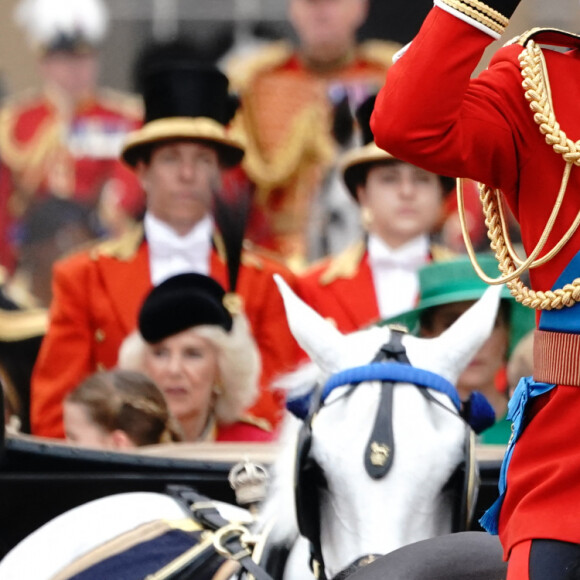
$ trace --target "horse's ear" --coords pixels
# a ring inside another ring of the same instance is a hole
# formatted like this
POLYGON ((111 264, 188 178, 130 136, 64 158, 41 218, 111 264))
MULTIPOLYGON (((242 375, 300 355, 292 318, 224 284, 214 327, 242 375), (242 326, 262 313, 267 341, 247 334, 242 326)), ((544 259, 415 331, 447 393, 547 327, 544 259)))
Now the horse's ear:
POLYGON ((341 351, 343 336, 336 328, 300 299, 292 290, 281 276, 275 273, 274 278, 283 299, 289 326, 294 338, 319 368, 325 372, 332 373, 340 369, 341 351))
POLYGON ((431 343, 432 347, 431 353, 438 359, 437 366, 437 372, 455 384, 459 376, 490 335, 494 327, 500 300, 501 286, 495 285, 487 288, 483 296, 472 306, 452 325, 442 334, 431 343))

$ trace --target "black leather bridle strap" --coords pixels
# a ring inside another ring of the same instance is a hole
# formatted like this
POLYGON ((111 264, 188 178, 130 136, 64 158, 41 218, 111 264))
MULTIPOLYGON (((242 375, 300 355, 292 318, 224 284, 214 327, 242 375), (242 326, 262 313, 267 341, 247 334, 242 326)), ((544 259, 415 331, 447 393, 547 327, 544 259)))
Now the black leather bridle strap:
POLYGON ((392 422, 393 410, 393 401, 394 383, 389 381, 382 383, 382 387, 380 393, 380 399, 374 424, 364 455, 365 468, 370 477, 374 479, 379 479, 385 476, 391 467, 394 459, 394 442, 392 422))
MULTIPOLYGON (((379 479, 384 477, 392 466, 395 451, 393 431, 393 403, 394 383, 390 381, 382 381, 380 399, 372 431, 365 450, 364 461, 366 471, 372 479, 379 479)), ((409 364, 409 360, 402 342, 403 332, 391 328, 391 337, 388 343, 384 344, 373 359, 373 363, 395 360, 400 363, 409 364)))
POLYGON ((248 531, 244 526, 231 523, 222 516, 216 508, 211 499, 186 486, 171 485, 166 487, 168 493, 181 503, 186 505, 195 520, 206 528, 214 531, 214 549, 222 556, 230 560, 236 561, 257 580, 274 580, 271 576, 252 560, 252 554, 244 542, 243 537, 248 531))
POLYGON ((383 345, 378 352, 372 362, 392 361, 393 360, 400 363, 411 364, 407 356, 405 347, 402 343, 402 338, 406 333, 391 327, 391 336, 389 342, 383 345))

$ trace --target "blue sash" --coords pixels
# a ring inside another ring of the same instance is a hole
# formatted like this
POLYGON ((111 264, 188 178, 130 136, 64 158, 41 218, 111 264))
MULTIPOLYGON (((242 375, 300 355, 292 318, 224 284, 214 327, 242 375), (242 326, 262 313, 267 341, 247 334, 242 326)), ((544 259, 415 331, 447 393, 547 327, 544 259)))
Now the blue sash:
POLYGON ((507 482, 507 472, 513 453, 515 445, 524 430, 524 422, 526 415, 526 408, 530 400, 536 397, 548 392, 557 385, 551 384, 535 382, 532 377, 523 377, 519 382, 510 401, 509 400, 507 419, 512 421, 512 434, 501 467, 499 482, 499 497, 484 514, 479 521, 482 527, 491 534, 498 535, 498 528, 499 516, 505 495, 507 482))

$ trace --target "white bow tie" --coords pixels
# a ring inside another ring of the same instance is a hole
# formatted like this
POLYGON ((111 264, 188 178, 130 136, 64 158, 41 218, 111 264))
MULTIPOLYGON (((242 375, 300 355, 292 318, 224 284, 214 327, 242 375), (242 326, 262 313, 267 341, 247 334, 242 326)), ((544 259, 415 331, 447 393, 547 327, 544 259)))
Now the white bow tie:
POLYGON ((150 250, 153 256, 157 258, 168 259, 178 256, 190 261, 194 261, 197 255, 204 253, 208 245, 208 241, 197 238, 199 237, 186 238, 171 238, 155 238, 149 241, 150 250))
POLYGON ((369 240, 369 254, 372 265, 379 268, 397 268, 411 271, 415 271, 427 263, 429 254, 428 243, 421 240, 414 241, 398 249, 394 250, 381 241, 371 238, 369 240))
POLYGON ((144 222, 145 231, 149 248, 152 283, 157 284, 171 276, 185 272, 197 272, 205 274, 209 274, 209 265, 212 243, 213 222, 210 217, 205 218, 195 226, 193 230, 184 236, 179 236, 165 224, 153 216, 146 214, 144 222))
POLYGON ((179 256, 189 260, 195 260, 195 256, 200 252, 206 254, 211 244, 213 225, 211 218, 207 217, 201 221, 189 232, 185 236, 180 236, 167 225, 148 213, 145 218, 145 231, 150 249, 151 253, 160 258, 170 258, 173 256, 179 256))

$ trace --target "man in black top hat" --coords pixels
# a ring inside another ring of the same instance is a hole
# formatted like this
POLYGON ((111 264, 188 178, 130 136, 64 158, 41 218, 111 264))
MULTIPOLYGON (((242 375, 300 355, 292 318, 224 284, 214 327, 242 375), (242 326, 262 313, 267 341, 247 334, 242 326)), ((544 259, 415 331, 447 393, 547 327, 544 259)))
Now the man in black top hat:
POLYGON ((98 369, 115 366, 120 343, 135 328, 140 305, 151 287, 174 275, 185 272, 196 272, 210 275, 231 291, 240 295, 262 356, 262 396, 253 409, 255 416, 275 426, 281 416, 282 398, 270 392, 269 385, 273 376, 292 367, 296 361, 298 348, 287 327, 282 302, 271 277, 276 271, 294 283, 286 268, 252 252, 243 251, 240 267, 235 267, 240 258, 230 253, 227 265, 220 247, 230 231, 223 231, 217 238, 211 212, 212 200, 221 187, 221 171, 240 162, 244 153, 243 145, 226 127, 235 109, 228 88, 228 79, 215 68, 178 60, 170 65, 150 69, 144 85, 146 121, 143 127, 129 135, 122 150, 122 158, 136 173, 146 193, 147 209, 143 224, 119 240, 106 242, 89 251, 76 254, 55 266, 50 325, 33 375, 31 412, 33 433, 45 436, 62 437, 62 400, 84 377, 98 369), (228 265, 237 269, 234 277, 228 271, 228 265))

